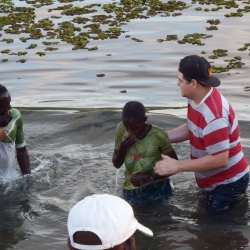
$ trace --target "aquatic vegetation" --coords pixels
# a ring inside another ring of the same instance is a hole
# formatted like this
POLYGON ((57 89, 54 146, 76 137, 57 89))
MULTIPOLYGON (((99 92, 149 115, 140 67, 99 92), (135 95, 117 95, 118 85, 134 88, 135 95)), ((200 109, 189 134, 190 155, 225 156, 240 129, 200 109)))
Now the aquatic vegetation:
POLYGON ((46 52, 38 52, 35 54, 37 54, 41 57, 46 55, 46 52))
POLYGON ((200 7, 196 7, 195 10, 198 11, 202 11, 202 8, 200 7))
POLYGON ((15 62, 17 62, 24 63, 28 60, 24 59, 21 59, 15 62))
POLYGON ((206 54, 206 52, 205 51, 201 51, 201 54, 206 54))
POLYGON ((98 46, 95 46, 87 49, 90 51, 98 50, 98 46))
POLYGON ((214 30, 218 30, 218 27, 214 25, 213 25, 209 27, 206 27, 206 30, 209 31, 214 30))
POLYGON ((125 90, 121 90, 120 93, 127 93, 127 91, 125 90))
POLYGON ((189 43, 195 45, 195 44, 201 46, 205 45, 206 44, 202 43, 200 39, 202 38, 203 39, 211 38, 213 36, 211 35, 204 34, 198 33, 192 33, 194 34, 189 34, 185 35, 183 39, 176 41, 180 44, 182 44, 189 43))
POLYGON ((136 42, 142 42, 144 41, 136 38, 132 38, 130 39, 136 42))
POLYGON ((243 47, 239 48, 238 51, 244 51, 248 49, 249 46, 250 48, 250 43, 245 43, 243 47))
POLYGON ((104 77, 106 75, 104 74, 98 74, 95 76, 100 77, 104 77))
POLYGON ((29 38, 21 37, 18 39, 21 40, 23 42, 27 42, 28 39, 29 41, 29 38))
POLYGON ((235 12, 237 13, 232 12, 228 14, 223 15, 226 17, 241 17, 244 15, 240 12, 235 12))
POLYGON ((0 52, 3 54, 9 54, 11 50, 7 49, 3 50, 0 52))
POLYGON ((44 41, 41 43, 47 46, 54 45, 56 45, 60 43, 55 41, 53 42, 48 42, 44 41))
POLYGON ((250 91, 250 86, 245 86, 244 89, 244 91, 250 91))
POLYGON ((26 51, 22 52, 21 51, 16 54, 19 56, 23 56, 27 54, 27 52, 26 51))
POLYGON ((230 69, 239 68, 246 64, 241 61, 241 57, 236 56, 236 57, 232 58, 234 59, 231 59, 223 60, 228 63, 225 67, 217 67, 213 65, 212 66, 213 72, 216 73, 226 72, 230 70, 230 69))
POLYGON ((178 36, 176 35, 167 35, 166 37, 166 41, 169 41, 178 40, 178 36))
MULTIPOLYGON (((246 13, 250 12, 250 0, 241 2, 240 9, 237 1, 229 0, 192 0, 191 5, 185 1, 180 1, 172 0, 168 1, 156 0, 122 0, 106 4, 85 4, 83 7, 78 4, 76 0, 23 0, 32 7, 15 7, 12 0, 2 0, 0 4, 0 13, 5 15, 0 15, 0 29, 4 34, 8 34, 13 37, 1 39, 1 42, 11 43, 15 43, 16 35, 22 34, 18 39, 24 43, 30 40, 31 44, 25 49, 33 49, 37 47, 33 40, 41 40, 42 44, 46 46, 56 45, 62 42, 70 44, 73 50, 85 49, 85 51, 91 51, 99 49, 94 43, 92 47, 86 47, 90 41, 110 39, 118 39, 123 33, 127 32, 122 27, 134 19, 146 19, 158 15, 164 18, 169 16, 176 17, 182 15, 182 11, 190 7, 195 4, 196 11, 217 11, 223 8, 229 9, 238 7, 237 11, 224 15, 228 17, 239 17, 246 13), (45 6, 51 6, 47 8, 48 15, 40 19, 36 17, 35 10, 45 6), (56 19, 64 18, 60 24, 56 19), (53 5, 57 3, 63 3, 58 6, 53 5), (48 12, 55 12, 55 15, 51 14, 48 12), (48 41, 53 39, 57 39, 57 41, 48 41), (207 8, 210 4, 212 8, 207 8)), ((167 41, 176 41, 180 44, 190 43, 191 44, 201 46, 206 44, 201 40, 212 37, 212 35, 194 33, 185 35, 183 39, 179 39, 177 35, 167 35, 165 39, 160 38, 155 40, 159 43, 167 41)), ((206 21, 212 26, 206 28, 207 31, 218 30, 217 25, 221 23, 219 19, 211 19, 206 21)), ((129 38, 136 42, 143 42, 143 40, 125 35, 125 38, 129 38)), ((44 50, 49 51, 59 50, 58 48, 49 47, 44 50)), ((220 52, 210 56, 215 59, 221 56, 220 52)), ((248 49, 248 45, 245 44, 239 51, 244 51, 248 49)), ((39 56, 44 56, 44 53, 39 56)))
POLYGON ((5 42, 9 44, 9 43, 13 43, 15 41, 13 39, 9 38, 5 38, 0 41, 1 42, 5 42))
POLYGON ((37 44, 31 44, 25 49, 33 49, 37 47, 37 44))
POLYGON ((55 51, 59 49, 59 48, 48 47, 43 50, 47 51, 55 51))
POLYGON ((111 54, 107 54, 106 56, 111 56, 111 54))
POLYGON ((4 63, 8 62, 8 59, 2 59, 1 61, 4 63))
POLYGON ((208 23, 212 25, 217 25, 221 23, 219 19, 211 19, 207 20, 207 24, 208 23))

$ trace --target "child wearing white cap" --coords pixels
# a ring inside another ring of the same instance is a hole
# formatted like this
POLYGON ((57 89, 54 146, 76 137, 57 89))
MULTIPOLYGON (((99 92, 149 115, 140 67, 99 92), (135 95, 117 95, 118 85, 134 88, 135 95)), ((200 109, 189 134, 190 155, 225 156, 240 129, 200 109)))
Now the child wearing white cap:
POLYGON ((131 250, 136 250, 134 233, 137 229, 148 236, 153 236, 153 232, 149 229, 142 225, 135 219, 132 207, 124 200, 115 196, 107 194, 95 194, 86 197, 75 205, 69 212, 67 225, 69 234, 68 241, 68 246, 70 250, 99 250, 103 249, 124 250, 124 249, 131 250))

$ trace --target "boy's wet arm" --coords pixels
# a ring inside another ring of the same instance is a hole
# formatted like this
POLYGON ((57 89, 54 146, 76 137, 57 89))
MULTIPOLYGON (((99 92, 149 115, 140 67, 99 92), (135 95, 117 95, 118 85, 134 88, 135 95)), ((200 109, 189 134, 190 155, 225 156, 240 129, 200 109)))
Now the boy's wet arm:
POLYGON ((125 156, 126 154, 126 150, 121 150, 123 149, 117 150, 119 149, 114 149, 114 151, 112 159, 113 164, 115 168, 119 168, 123 165, 125 156))

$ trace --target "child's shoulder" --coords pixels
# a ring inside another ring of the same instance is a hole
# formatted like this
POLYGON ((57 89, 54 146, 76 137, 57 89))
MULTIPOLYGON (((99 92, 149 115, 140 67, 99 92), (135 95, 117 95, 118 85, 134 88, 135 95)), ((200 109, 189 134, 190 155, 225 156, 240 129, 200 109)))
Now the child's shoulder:
POLYGON ((160 133, 167 134, 166 130, 165 129, 152 124, 152 130, 160 133))

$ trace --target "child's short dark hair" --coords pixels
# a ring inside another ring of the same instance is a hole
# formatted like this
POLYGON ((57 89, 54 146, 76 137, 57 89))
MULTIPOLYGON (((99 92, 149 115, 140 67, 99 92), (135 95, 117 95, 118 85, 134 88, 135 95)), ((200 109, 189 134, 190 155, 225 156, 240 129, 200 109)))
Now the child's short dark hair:
POLYGON ((123 108, 122 117, 123 121, 132 122, 142 122, 145 117, 146 112, 143 104, 137 101, 129 101, 131 102, 127 102, 123 108))

